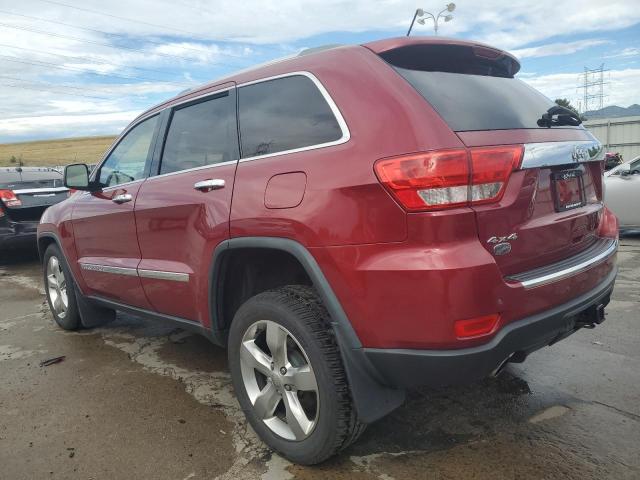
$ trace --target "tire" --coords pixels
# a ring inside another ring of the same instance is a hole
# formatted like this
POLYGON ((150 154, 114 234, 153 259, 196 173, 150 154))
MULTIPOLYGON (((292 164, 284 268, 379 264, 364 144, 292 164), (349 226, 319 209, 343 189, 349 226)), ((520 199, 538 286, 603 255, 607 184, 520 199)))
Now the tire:
POLYGON ((314 290, 306 286, 287 286, 258 294, 246 301, 235 314, 229 333, 229 364, 236 396, 251 426, 268 446, 292 462, 304 465, 320 463, 345 448, 359 437, 366 426, 358 421, 340 354, 327 312, 314 290), (285 337, 285 356, 289 371, 280 369, 283 362, 281 354, 272 355, 266 335, 270 335, 272 345, 276 343, 275 338, 285 337), (262 357, 260 352, 254 353, 256 345, 267 356, 266 361, 254 367, 254 360, 262 357), (262 401, 267 392, 274 392, 275 401, 262 401), (265 370, 271 359, 271 372, 265 370), (310 380, 309 372, 314 376, 315 383, 310 380), (297 412, 298 416, 290 414, 291 410, 297 412), (300 422, 288 419, 301 418, 300 422), (300 406, 305 409, 300 416, 300 406))
POLYGON ((51 244, 46 250, 43 259, 43 274, 44 286, 50 310, 57 324, 62 328, 66 330, 76 330, 81 327, 81 323, 79 311, 76 299, 76 291, 74 281, 66 261, 57 244, 51 244), (61 284, 61 279, 64 279, 64 285, 65 295, 61 295, 62 288, 56 289, 54 284, 61 284), (60 267, 59 272, 54 272, 55 264, 60 267), (59 307, 62 300, 64 309, 59 307), (66 296, 67 301, 64 307, 64 300, 66 296), (60 275, 55 273, 63 273, 61 278, 60 275), (52 274, 54 278, 50 281, 52 274))

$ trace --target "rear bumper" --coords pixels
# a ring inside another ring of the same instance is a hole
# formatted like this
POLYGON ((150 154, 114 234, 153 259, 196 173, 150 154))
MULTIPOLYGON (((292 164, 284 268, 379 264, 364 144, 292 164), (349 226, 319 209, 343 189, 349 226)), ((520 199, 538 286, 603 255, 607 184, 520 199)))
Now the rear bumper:
POLYGON ((487 377, 497 370, 508 360, 521 361, 530 353, 566 337, 579 329, 581 322, 596 322, 596 307, 605 306, 609 301, 617 273, 617 267, 614 267, 603 281, 595 288, 566 303, 551 309, 511 323, 502 328, 491 341, 483 345, 469 348, 449 350, 378 349, 374 348, 363 349, 367 358, 375 368, 386 385, 396 388, 464 384, 487 377))
POLYGON ((31 244, 36 245, 38 222, 13 222, 4 217, 0 219, 0 248, 8 248, 22 246, 26 246, 31 244))

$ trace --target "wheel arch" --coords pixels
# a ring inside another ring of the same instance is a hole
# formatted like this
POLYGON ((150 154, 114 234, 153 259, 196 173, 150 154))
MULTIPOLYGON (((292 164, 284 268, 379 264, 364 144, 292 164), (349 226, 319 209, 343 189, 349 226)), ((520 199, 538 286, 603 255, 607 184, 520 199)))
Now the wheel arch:
POLYGON ((336 338, 347 375, 352 396, 360 419, 367 424, 382 417, 403 403, 406 392, 384 386, 376 370, 365 356, 362 345, 339 301, 315 259, 303 245, 291 239, 274 237, 239 237, 222 242, 214 251, 209 274, 209 310, 212 322, 211 326, 215 337, 226 339, 226 330, 232 319, 226 318, 225 309, 225 279, 228 278, 229 259, 235 254, 258 251, 279 252, 278 256, 284 254, 293 259, 306 275, 310 285, 314 287, 331 317, 331 324, 336 338))
POLYGON ((39 235, 37 239, 37 247, 40 260, 42 261, 44 254, 46 250, 50 245, 55 243, 61 250, 63 248, 54 233, 46 232, 39 235))

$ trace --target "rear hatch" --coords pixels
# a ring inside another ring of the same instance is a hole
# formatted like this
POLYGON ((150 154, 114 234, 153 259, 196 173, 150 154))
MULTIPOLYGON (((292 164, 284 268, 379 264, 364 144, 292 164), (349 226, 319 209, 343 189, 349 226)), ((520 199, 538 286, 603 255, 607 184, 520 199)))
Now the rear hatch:
POLYGON ((0 200, 7 217, 13 222, 38 222, 46 208, 67 198, 69 190, 63 186, 62 176, 59 172, 49 169, 18 169, 0 170, 0 200))
POLYGON ((522 81, 513 77, 519 68, 517 61, 509 55, 486 46, 455 42, 404 46, 377 53, 393 67, 438 113, 467 147, 471 164, 469 184, 486 168, 485 183, 493 174, 495 182, 482 185, 479 192, 491 191, 495 194, 490 201, 476 201, 475 184, 469 187, 469 205, 475 212, 479 240, 494 257, 504 275, 515 274, 560 260, 576 254, 592 245, 595 240, 602 208, 602 148, 598 141, 582 127, 564 123, 578 123, 574 119, 554 117, 560 123, 549 127, 539 125, 539 120, 555 103, 522 81), (520 158, 502 175, 493 171, 492 152, 502 153, 497 146, 513 146, 520 158), (489 155, 475 155, 484 152, 489 155))

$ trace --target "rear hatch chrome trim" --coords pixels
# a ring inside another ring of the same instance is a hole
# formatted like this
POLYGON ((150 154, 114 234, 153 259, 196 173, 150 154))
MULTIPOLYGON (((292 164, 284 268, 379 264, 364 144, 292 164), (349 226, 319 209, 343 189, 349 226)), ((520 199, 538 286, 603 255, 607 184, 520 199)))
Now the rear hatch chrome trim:
POLYGON ((556 142, 528 143, 524 145, 524 151, 521 169, 526 169, 548 167, 560 165, 576 164, 585 162, 600 161, 604 160, 604 149, 601 143, 594 139, 586 141, 568 141, 556 142))
POLYGON ((555 282, 572 276, 589 269, 598 264, 603 262, 616 253, 618 245, 618 240, 609 238, 600 238, 588 248, 580 253, 565 260, 541 267, 525 272, 506 277, 507 282, 516 282, 526 289, 533 288, 555 282))

